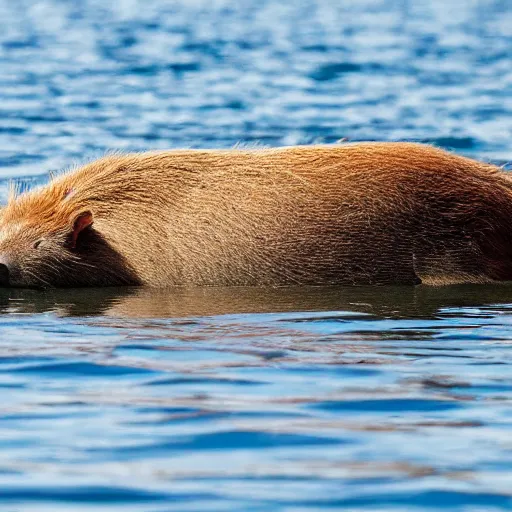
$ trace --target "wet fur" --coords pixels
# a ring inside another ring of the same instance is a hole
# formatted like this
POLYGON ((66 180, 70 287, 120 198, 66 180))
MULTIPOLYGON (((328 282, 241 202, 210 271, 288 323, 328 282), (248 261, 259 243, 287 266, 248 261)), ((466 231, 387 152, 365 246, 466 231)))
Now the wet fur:
POLYGON ((271 149, 187 150, 108 156, 52 180, 48 186, 12 198, 0 216, 0 254, 6 254, 13 263, 14 284, 66 286, 141 284, 159 287, 172 286, 322 284, 441 284, 512 279, 512 182, 501 169, 424 145, 405 143, 364 143, 271 149), (85 211, 93 212, 94 224, 81 233, 74 252, 63 247, 77 215, 85 211), (40 254, 31 247, 37 236, 45 237, 46 247, 40 254))

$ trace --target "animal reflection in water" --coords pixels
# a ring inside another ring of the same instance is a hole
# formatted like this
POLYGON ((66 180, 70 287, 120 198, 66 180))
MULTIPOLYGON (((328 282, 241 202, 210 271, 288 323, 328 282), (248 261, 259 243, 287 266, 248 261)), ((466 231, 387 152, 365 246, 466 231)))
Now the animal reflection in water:
POLYGON ((40 313, 53 312, 59 315, 75 317, 116 317, 142 319, 161 318, 181 318, 233 314, 307 312, 323 311, 364 313, 381 318, 435 318, 440 311, 453 307, 474 307, 510 303, 512 299, 512 284, 456 285, 442 287, 374 286, 352 287, 247 287, 158 289, 133 287, 79 289, 52 289, 46 291, 0 288, 0 313, 40 313))

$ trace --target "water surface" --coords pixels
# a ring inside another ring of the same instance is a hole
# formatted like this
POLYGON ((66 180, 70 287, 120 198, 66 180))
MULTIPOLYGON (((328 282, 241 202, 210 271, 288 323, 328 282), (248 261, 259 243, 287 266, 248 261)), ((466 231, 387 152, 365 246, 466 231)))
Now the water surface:
POLYGON ((0 363, 0 387, 3 399, 0 433, 3 455, 0 464, 0 498, 18 510, 65 509, 97 505, 103 509, 164 510, 314 510, 329 508, 380 510, 410 509, 489 510, 509 510, 512 505, 510 456, 511 396, 510 364, 512 328, 510 312, 511 285, 447 287, 224 289, 157 291, 139 289, 80 291, 5 291, 0 294, 2 345, 0 363))

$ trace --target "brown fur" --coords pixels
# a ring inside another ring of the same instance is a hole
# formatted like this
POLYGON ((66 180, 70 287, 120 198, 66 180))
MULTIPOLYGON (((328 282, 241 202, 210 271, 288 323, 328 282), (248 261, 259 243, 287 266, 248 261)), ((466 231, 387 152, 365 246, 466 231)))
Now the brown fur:
POLYGON ((12 198, 0 214, 0 261, 9 266, 11 286, 66 286, 140 284, 161 287, 179 285, 213 285, 354 284, 483 282, 512 279, 512 181, 498 168, 424 145, 405 143, 363 143, 342 145, 243 150, 187 150, 108 156, 52 180, 49 185, 12 198), (83 221, 92 213, 93 226, 83 221))

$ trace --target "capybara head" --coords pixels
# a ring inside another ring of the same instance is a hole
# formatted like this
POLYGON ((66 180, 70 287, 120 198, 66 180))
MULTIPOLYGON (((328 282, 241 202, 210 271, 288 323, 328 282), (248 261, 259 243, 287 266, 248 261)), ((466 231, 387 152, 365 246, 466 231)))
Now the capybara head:
POLYGON ((11 198, 8 205, 0 212, 0 286, 29 287, 43 288, 48 287, 107 286, 137 284, 137 280, 119 255, 93 226, 94 218, 92 211, 78 201, 72 201, 73 190, 64 190, 56 183, 35 191, 11 198))

